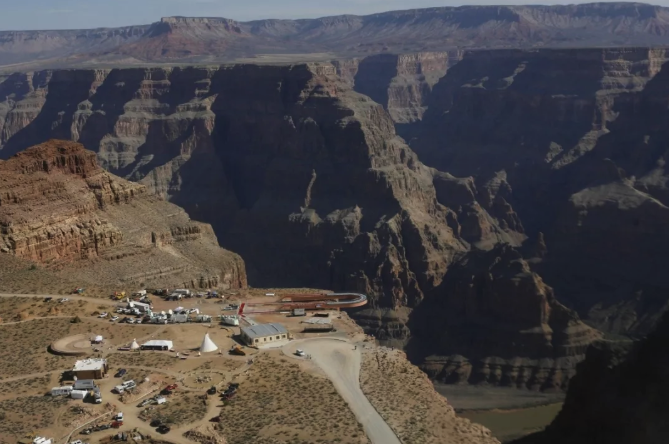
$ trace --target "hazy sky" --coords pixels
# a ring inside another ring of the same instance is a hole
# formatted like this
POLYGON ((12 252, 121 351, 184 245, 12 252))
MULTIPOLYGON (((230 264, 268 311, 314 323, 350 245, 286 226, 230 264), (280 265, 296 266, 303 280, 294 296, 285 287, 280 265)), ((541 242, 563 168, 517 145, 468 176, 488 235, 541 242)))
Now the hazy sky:
MULTIPOLYGON (((549 1, 515 0, 507 1, 483 0, 469 3, 455 0, 253 0, 0 0, 0 30, 57 29, 69 29, 103 27, 112 27, 136 24, 145 24, 157 21, 160 17, 173 15, 226 17, 241 20, 249 20, 263 18, 304 18, 347 13, 356 14, 365 14, 396 9, 406 9, 439 6, 450 6, 466 4, 534 4, 539 3, 558 4, 583 3, 578 1, 549 1)), ((669 0, 662 0, 653 2, 665 6, 669 5, 669 0)))

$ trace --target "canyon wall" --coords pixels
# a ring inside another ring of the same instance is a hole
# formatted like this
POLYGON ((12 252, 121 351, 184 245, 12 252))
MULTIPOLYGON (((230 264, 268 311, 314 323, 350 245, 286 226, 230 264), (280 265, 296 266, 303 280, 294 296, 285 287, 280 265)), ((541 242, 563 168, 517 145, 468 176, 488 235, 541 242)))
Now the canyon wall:
MULTIPOLYGON (((0 86, 8 99, 3 105, 2 157, 10 155, 43 139, 56 138, 76 140, 97 153, 102 166, 185 208, 192 218, 212 224, 222 246, 243 256, 252 286, 312 287, 368 293, 370 306, 353 314, 358 322, 377 337, 407 345, 410 356, 434 376, 456 382, 483 382, 542 389, 563 388, 587 345, 599 334, 581 323, 574 312, 557 302, 551 290, 518 254, 528 236, 512 201, 513 191, 506 176, 500 173, 480 184, 471 175, 462 177, 425 166, 396 133, 391 115, 381 105, 352 89, 361 87, 354 75, 342 79, 342 64, 319 63, 290 66, 237 65, 224 67, 46 71, 9 76, 0 86), (504 319, 508 314, 507 303, 519 312, 504 324, 486 323, 486 319, 504 319)), ((415 59, 395 58, 388 80, 401 75, 417 76, 420 82, 436 81, 444 69, 444 56, 423 54, 415 59)), ((425 94, 406 114, 417 125, 415 110, 424 111, 425 94)), ((346 61, 352 74, 356 65, 346 61)))
POLYGON ((12 255, 46 267, 80 282, 95 285, 149 285, 153 284, 202 288, 242 288, 247 285, 244 264, 239 256, 218 247, 216 238, 210 226, 190 220, 181 208, 150 195, 144 186, 113 176, 98 166, 95 154, 77 143, 53 140, 24 151, 6 161, 0 161, 0 255, 12 255))
POLYGON ((615 334, 642 335, 649 331, 668 307, 665 250, 669 244, 665 162, 668 137, 666 129, 669 71, 666 49, 630 48, 610 49, 519 51, 480 51, 469 53, 435 85, 424 119, 415 126, 411 145, 425 164, 460 177, 470 177, 479 192, 496 194, 513 208, 530 240, 541 238, 543 253, 531 257, 530 266, 554 289, 557 300, 577 310, 592 325, 615 334))

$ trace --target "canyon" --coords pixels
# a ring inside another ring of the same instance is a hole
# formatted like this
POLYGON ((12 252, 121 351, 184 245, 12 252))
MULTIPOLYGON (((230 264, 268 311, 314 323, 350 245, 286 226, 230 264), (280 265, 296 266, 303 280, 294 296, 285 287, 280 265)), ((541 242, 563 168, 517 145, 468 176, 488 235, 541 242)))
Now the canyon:
MULTIPOLYGON (((245 64, 209 66, 17 71, 0 79, 0 158, 9 158, 50 139, 71 140, 96 153, 99 167, 143 187, 147 194, 182 207, 190 218, 213 226, 215 237, 204 228, 170 227, 171 237, 202 235, 233 253, 220 271, 198 271, 179 281, 190 286, 208 286, 221 276, 229 287, 252 285, 258 287, 308 287, 368 293, 370 305, 351 314, 362 327, 382 341, 406 349, 408 357, 434 379, 452 383, 492 384, 541 390, 565 390, 590 344, 602 337, 641 337, 653 330, 669 306, 664 275, 668 206, 664 162, 666 104, 669 99, 667 49, 621 48, 455 50, 373 55, 328 61, 279 65, 245 64)), ((91 258, 90 247, 82 253, 76 238, 59 249, 91 258)), ((227 21, 227 33, 238 31, 227 21)), ((15 255, 31 250, 12 248, 15 255)))
POLYGON ((204 17, 165 17, 151 24, 115 28, 38 31, 0 31, 0 67, 7 71, 73 67, 88 68, 147 66, 153 64, 216 64, 246 60, 254 63, 273 62, 318 61, 374 55, 468 49, 574 47, 609 47, 665 45, 669 29, 669 8, 639 3, 591 3, 577 5, 467 6, 418 9, 386 12, 364 16, 346 15, 296 20, 269 19, 241 22, 226 18, 204 17))

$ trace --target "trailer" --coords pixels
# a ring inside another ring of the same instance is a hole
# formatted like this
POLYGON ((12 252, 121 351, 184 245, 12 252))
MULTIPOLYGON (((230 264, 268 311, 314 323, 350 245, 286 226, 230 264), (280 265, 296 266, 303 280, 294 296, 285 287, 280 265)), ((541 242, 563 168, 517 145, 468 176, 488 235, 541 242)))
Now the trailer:
POLYGON ((58 396, 67 395, 69 396, 74 387, 70 386, 64 386, 62 387, 55 387, 51 389, 51 396, 58 396))

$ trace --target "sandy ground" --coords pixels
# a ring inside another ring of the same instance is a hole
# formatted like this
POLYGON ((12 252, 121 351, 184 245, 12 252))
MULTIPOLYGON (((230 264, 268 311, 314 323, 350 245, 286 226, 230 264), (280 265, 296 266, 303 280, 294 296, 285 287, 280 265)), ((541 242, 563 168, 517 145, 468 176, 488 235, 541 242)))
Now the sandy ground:
POLYGON ((348 404, 358 420, 362 425, 370 441, 375 444, 400 444, 400 441, 392 430, 375 409, 361 390, 359 382, 361 359, 360 349, 346 341, 324 338, 299 341, 284 348, 288 354, 293 354, 296 348, 301 348, 323 371, 331 380, 339 393, 348 404))

